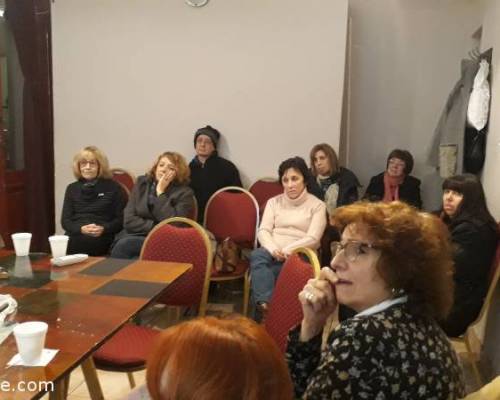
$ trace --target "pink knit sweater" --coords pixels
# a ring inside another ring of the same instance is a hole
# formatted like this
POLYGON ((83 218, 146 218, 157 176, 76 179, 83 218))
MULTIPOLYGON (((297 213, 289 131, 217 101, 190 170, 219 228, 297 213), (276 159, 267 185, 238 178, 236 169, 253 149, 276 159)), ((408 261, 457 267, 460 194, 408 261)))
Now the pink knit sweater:
POLYGON ((258 239, 261 245, 265 248, 272 254, 276 250, 280 250, 288 256, 295 248, 301 247, 318 248, 322 236, 327 222, 326 217, 326 208, 324 203, 309 193, 305 189, 301 195, 295 199, 291 199, 284 194, 281 194, 270 199, 266 205, 258 233, 258 239))

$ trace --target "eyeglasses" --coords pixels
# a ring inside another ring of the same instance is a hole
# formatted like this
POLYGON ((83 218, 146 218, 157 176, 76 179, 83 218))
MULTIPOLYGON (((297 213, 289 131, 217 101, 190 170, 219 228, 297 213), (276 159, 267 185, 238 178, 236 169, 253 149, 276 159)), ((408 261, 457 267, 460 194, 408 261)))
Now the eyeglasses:
POLYGON ((377 246, 372 244, 366 243, 364 242, 351 240, 343 244, 341 242, 335 241, 330 244, 331 253, 334 258, 342 249, 347 260, 351 262, 355 262, 360 255, 367 253, 367 249, 377 249, 377 246))
POLYGON ((83 160, 79 161, 79 163, 80 168, 82 168, 88 165, 93 168, 98 166, 98 162, 95 160, 83 160))

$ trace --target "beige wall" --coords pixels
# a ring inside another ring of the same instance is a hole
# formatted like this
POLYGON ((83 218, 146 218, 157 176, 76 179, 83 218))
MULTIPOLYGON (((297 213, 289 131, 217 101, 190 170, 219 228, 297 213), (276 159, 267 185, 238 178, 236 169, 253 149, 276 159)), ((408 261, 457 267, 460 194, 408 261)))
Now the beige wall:
POLYGON ((53 21, 53 47, 56 189, 56 211, 59 216, 65 186, 72 180, 70 164, 73 154, 83 145, 96 144, 108 154, 111 164, 128 168, 137 174, 143 173, 158 153, 166 149, 179 151, 189 159, 193 156, 193 132, 208 123, 219 129, 223 135, 222 154, 237 163, 246 184, 261 176, 275 175, 279 161, 294 155, 306 156, 313 144, 326 140, 338 148, 344 69, 347 15, 347 0, 318 0, 311 2, 300 0, 213 0, 205 7, 197 9, 186 6, 183 1, 147 0, 64 0, 52 3, 53 21))
POLYGON ((351 102, 349 165, 357 174, 363 184, 367 184, 370 177, 384 170, 387 156, 390 150, 398 147, 408 149, 415 158, 414 175, 422 179, 422 192, 425 209, 436 209, 440 205, 441 182, 432 169, 424 165, 432 135, 447 98, 460 75, 460 61, 472 47, 471 35, 481 25, 482 17, 480 2, 467 0, 384 0, 380 1, 364 0, 350 0, 349 8, 352 19, 351 102))

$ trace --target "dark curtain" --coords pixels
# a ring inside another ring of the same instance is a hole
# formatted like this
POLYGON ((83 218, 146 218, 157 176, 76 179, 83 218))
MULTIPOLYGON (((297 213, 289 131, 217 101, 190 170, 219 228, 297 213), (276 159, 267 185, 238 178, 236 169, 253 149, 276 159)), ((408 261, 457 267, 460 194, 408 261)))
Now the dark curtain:
POLYGON ((14 37, 19 56, 19 60, 24 77, 23 101, 24 141, 26 192, 25 191, 27 230, 33 234, 31 245, 31 251, 43 251, 48 249, 48 236, 55 232, 54 215, 54 169, 52 95, 52 72, 50 18, 50 0, 6 0, 5 18, 14 37))

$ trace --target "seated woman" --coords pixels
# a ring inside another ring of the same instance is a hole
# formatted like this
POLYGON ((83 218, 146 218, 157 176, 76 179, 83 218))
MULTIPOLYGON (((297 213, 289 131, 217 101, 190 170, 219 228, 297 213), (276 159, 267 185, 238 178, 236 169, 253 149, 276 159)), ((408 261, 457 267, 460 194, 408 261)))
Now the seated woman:
POLYGON ((165 152, 159 155, 153 166, 144 176, 140 176, 131 192, 129 201, 124 212, 124 229, 120 234, 112 249, 111 257, 118 258, 135 258, 139 256, 145 238, 155 225, 165 219, 173 217, 188 217, 192 215, 194 203, 192 189, 188 186, 189 180, 189 169, 183 156, 174 152, 165 152))
POLYGON ((246 318, 229 316, 224 318, 206 317, 184 322, 167 329, 160 334, 153 348, 147 365, 146 380, 152 400, 170 400, 193 399, 215 400, 226 399, 257 400, 271 399, 276 400, 291 400, 293 391, 287 367, 282 354, 273 340, 261 326, 246 318))
POLYGON ((251 280, 253 299, 260 312, 265 312, 284 261, 293 250, 299 247, 309 247, 314 249, 318 247, 326 225, 326 208, 323 202, 308 192, 305 183, 310 181, 310 173, 304 160, 299 157, 293 157, 282 162, 278 171, 280 181, 284 189, 284 193, 272 198, 267 202, 258 232, 258 239, 262 247, 254 250, 251 254, 250 259, 251 280))
MULTIPOLYGON (((313 192, 316 196, 325 201, 327 211, 330 216, 338 206, 339 207, 350 204, 358 200, 358 187, 361 186, 358 179, 354 173, 348 169, 340 166, 336 152, 330 145, 323 143, 314 146, 310 153, 310 162, 311 172, 315 180, 315 184, 316 188, 313 192)), ((321 259, 322 265, 327 265, 331 259, 330 245, 331 241, 339 239, 339 235, 336 229, 328 224, 321 242, 321 259)))
POLYGON ((108 254, 109 249, 116 233, 122 229, 123 219, 123 211, 126 201, 124 193, 120 185, 111 179, 111 174, 106 156, 96 146, 88 146, 79 151, 73 158, 73 173, 77 181, 70 184, 66 189, 63 205, 61 220, 62 226, 69 238, 67 254, 83 253, 93 256, 100 256, 108 254))
POLYGON ((453 399, 463 397, 464 389, 460 367, 453 348, 436 321, 446 316, 451 306, 453 293, 451 248, 445 226, 434 216, 419 212, 414 208, 400 202, 385 203, 358 203, 338 209, 333 218, 342 233, 341 242, 336 244, 331 267, 323 267, 319 279, 310 279, 299 296, 304 315, 301 325, 290 332, 287 353, 287 358, 297 397, 311 399, 324 398, 347 399, 453 399), (325 349, 321 353, 321 336, 325 322, 339 304, 344 304, 356 310, 355 316, 342 322, 329 335, 325 349))
POLYGON ((476 319, 482 306, 488 287, 488 279, 497 244, 498 237, 497 224, 487 208, 483 187, 476 176, 469 174, 448 177, 443 184, 443 205, 441 216, 443 220, 449 228, 454 249, 453 255, 455 266, 454 276, 455 288, 454 304, 448 318, 443 322, 442 327, 449 336, 456 337, 464 333, 468 325, 476 319))
POLYGON ((381 201, 388 202, 397 200, 405 202, 419 209, 422 207, 422 203, 420 193, 420 180, 410 175, 414 162, 411 153, 405 150, 395 149, 389 155, 387 159, 386 171, 372 177, 364 195, 363 198, 372 201, 381 201))

